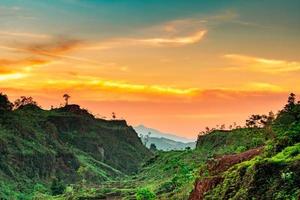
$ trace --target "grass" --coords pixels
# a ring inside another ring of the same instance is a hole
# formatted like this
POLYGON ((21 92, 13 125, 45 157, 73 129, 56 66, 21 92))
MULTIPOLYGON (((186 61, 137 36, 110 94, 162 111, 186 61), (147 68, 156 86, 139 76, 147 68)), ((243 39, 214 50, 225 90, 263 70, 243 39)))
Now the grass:
MULTIPOLYGON (((199 175, 199 169, 204 168, 207 161, 213 159, 214 156, 236 153, 259 146, 263 145, 268 138, 262 129, 238 129, 229 132, 219 131, 215 131, 210 134, 203 137, 198 145, 197 149, 193 150, 176 151, 162 152, 158 151, 152 158, 145 162, 140 171, 135 175, 124 177, 120 177, 120 179, 110 180, 96 187, 94 195, 115 196, 121 197, 125 199, 133 199, 142 191, 148 194, 155 194, 157 199, 179 200, 188 198, 192 189, 193 189, 195 180, 199 175)), ((73 195, 75 196, 79 194, 84 195, 84 192, 75 192, 73 195)), ((91 193, 87 187, 85 193, 90 195, 91 193)))

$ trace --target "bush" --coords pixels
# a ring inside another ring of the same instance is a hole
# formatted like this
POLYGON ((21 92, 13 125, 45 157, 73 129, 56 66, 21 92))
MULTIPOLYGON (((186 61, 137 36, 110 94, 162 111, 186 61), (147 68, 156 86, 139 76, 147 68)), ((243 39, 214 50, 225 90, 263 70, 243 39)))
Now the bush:
POLYGON ((248 149, 244 146, 241 146, 237 147, 236 151, 237 153, 241 153, 247 150, 248 149))
POLYGON ((176 189, 176 186, 173 181, 169 181, 165 182, 162 184, 160 186, 157 190, 157 194, 160 194, 167 193, 171 192, 176 189))
POLYGON ((150 190, 147 188, 141 188, 137 190, 136 195, 136 199, 139 200, 154 200, 156 199, 156 195, 150 190))
POLYGON ((48 192, 47 188, 43 185, 38 183, 34 185, 34 192, 37 193, 43 193, 44 194, 48 192))
POLYGON ((51 189, 52 195, 56 196, 57 195, 63 194, 65 190, 66 186, 64 185, 62 181, 61 181, 56 178, 54 179, 53 180, 51 185, 51 189))
POLYGON ((289 183, 293 182, 293 172, 282 172, 281 175, 282 180, 284 180, 284 181, 289 183))

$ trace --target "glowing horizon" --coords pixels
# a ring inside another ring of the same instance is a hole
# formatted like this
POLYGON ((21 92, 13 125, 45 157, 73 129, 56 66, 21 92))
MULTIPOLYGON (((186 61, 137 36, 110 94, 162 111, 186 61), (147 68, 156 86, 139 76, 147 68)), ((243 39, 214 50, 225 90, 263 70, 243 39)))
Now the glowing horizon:
POLYGON ((31 96, 46 109, 63 103, 62 95, 68 92, 71 96, 70 102, 81 105, 96 114, 109 117, 112 111, 133 125, 143 124, 167 132, 173 133, 193 139, 206 126, 237 123, 241 125, 249 115, 256 113, 260 114, 279 110, 285 103, 289 92, 300 93, 300 58, 298 54, 300 47, 299 2, 289 0, 284 3, 280 1, 249 2, 243 1, 200 1, 192 0, 188 2, 173 0, 142 2, 137 0, 115 1, 107 1, 55 0, 50 3, 45 1, 13 1, 3 0, 0 4, 0 91, 7 94, 12 101, 22 95, 31 96))

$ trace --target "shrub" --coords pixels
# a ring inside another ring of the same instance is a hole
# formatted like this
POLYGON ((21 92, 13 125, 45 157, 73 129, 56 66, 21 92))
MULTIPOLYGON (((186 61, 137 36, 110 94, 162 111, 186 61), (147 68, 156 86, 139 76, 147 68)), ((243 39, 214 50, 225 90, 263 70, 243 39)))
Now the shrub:
POLYGON ((63 184, 64 183, 56 178, 54 178, 51 185, 51 189, 52 195, 59 195, 64 193, 66 186, 63 184))
POLYGON ((252 143, 254 146, 258 146, 263 144, 264 142, 262 138, 259 138, 255 137, 253 138, 252 139, 252 143))
POLYGON ((174 181, 168 181, 164 183, 160 185, 161 186, 157 189, 157 193, 160 194, 167 193, 172 191, 177 188, 176 187, 176 185, 172 182, 174 181))
POLYGON ((150 190, 147 188, 141 188, 137 190, 136 195, 136 199, 139 200, 154 200, 156 199, 156 195, 150 190))
POLYGON ((237 146, 236 152, 239 153, 246 151, 248 149, 244 146, 239 146, 238 148, 237 146))
POLYGON ((44 194, 48 192, 47 188, 43 185, 38 183, 34 185, 34 192, 37 193, 43 193, 44 194))
POLYGON ((293 172, 283 172, 282 174, 281 172, 281 177, 284 181, 289 183, 293 182, 293 172))

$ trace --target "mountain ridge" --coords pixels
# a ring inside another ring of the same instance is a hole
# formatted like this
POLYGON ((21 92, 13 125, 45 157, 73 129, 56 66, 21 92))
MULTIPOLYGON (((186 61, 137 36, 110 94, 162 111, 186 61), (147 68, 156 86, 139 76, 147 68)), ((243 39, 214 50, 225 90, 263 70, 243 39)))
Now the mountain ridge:
POLYGON ((156 137, 149 137, 147 143, 146 142, 146 147, 150 148, 151 144, 154 144, 158 150, 168 151, 173 150, 183 150, 187 148, 194 149, 196 146, 196 142, 187 142, 187 143, 175 141, 167 138, 161 137, 160 138, 156 137))
POLYGON ((195 139, 191 139, 179 136, 175 134, 170 133, 166 133, 162 132, 159 130, 154 128, 150 128, 142 124, 141 124, 137 126, 134 126, 134 128, 138 134, 142 134, 144 136, 151 132, 151 137, 155 137, 159 138, 162 137, 168 139, 169 139, 180 142, 186 143, 190 142, 194 142, 197 140, 195 139))
POLYGON ((29 198, 31 193, 33 195, 36 185, 49 188, 51 183, 60 184, 74 184, 83 181, 87 183, 101 183, 138 172, 139 167, 145 159, 149 158, 153 154, 146 148, 145 148, 137 134, 131 126, 128 126, 126 120, 105 120, 96 118, 78 105, 67 105, 63 107, 49 110, 44 110, 36 105, 28 104, 13 110, 0 110, 0 197, 3 199, 24 199, 21 197, 25 192, 29 198))

